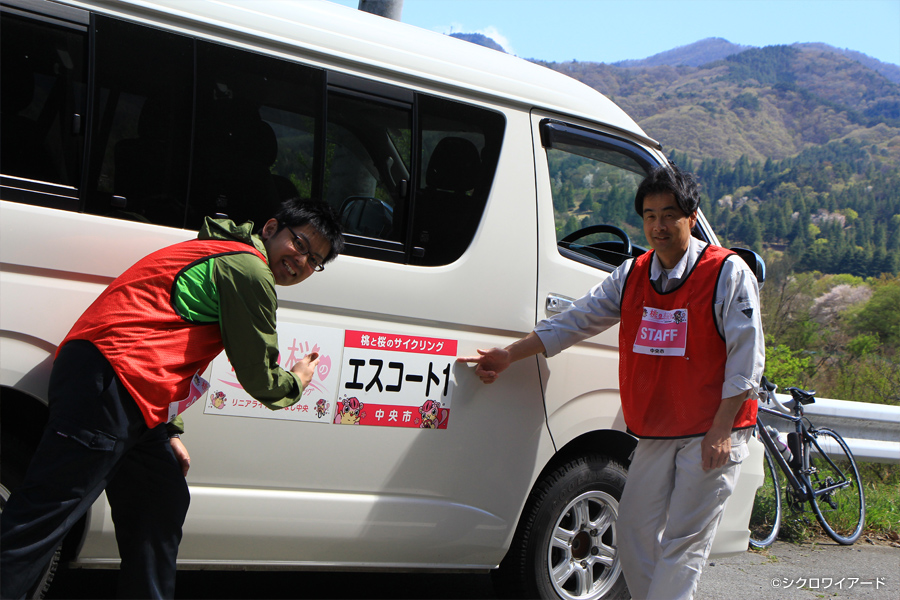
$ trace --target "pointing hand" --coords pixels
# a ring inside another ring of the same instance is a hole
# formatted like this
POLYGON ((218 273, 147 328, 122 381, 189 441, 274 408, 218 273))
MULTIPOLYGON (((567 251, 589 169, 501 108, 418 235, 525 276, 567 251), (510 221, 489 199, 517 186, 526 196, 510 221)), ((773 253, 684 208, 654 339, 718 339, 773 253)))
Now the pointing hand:
POLYGON ((510 366, 511 362, 510 354, 507 350, 496 347, 488 350, 477 349, 478 356, 474 357, 459 357, 456 362, 467 363, 477 363, 475 374, 486 384, 493 383, 498 378, 499 374, 510 366))

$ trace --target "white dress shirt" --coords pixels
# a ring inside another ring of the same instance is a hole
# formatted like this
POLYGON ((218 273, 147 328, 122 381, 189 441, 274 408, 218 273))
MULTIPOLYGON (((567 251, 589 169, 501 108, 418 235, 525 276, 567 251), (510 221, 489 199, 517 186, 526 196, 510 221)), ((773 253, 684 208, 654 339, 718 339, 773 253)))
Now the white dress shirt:
MULTIPOLYGON (((755 392, 763 374, 765 359, 765 344, 761 320, 758 283, 748 265, 739 256, 729 256, 724 262, 715 293, 715 319, 717 328, 725 340, 727 355, 722 393, 723 398, 732 397, 748 389, 755 392)), ((634 259, 629 259, 565 311, 539 322, 534 329, 544 346, 547 356, 553 356, 572 345, 597 334, 618 323, 621 317, 620 307, 623 285, 634 259)), ((663 269, 655 252, 650 267, 650 279, 655 283, 665 272, 669 289, 676 287, 682 278, 690 272, 707 244, 691 236, 688 249, 674 268, 667 271, 663 269)))

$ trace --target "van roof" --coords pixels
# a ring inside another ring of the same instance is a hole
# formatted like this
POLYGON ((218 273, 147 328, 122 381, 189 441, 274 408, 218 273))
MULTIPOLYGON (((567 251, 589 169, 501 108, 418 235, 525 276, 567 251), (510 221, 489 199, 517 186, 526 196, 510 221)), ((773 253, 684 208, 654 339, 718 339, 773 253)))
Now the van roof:
POLYGON ((174 29, 200 33, 252 47, 263 47, 275 52, 297 49, 314 59, 321 55, 324 62, 353 71, 360 70, 390 81, 398 78, 423 87, 439 87, 464 90, 468 93, 566 114, 622 131, 654 147, 659 147, 623 110, 597 91, 567 76, 519 58, 444 35, 323 0, 286 1, 279 0, 59 0, 65 3, 151 23, 165 23, 174 29))

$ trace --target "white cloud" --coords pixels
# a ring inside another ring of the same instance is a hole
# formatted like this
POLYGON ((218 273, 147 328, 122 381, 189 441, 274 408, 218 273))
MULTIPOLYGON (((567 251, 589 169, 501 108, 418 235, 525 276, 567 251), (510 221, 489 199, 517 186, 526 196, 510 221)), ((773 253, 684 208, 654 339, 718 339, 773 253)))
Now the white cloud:
POLYGON ((493 25, 478 31, 475 33, 480 33, 492 39, 500 45, 507 53, 515 55, 516 53, 512 47, 510 41, 498 30, 493 25))

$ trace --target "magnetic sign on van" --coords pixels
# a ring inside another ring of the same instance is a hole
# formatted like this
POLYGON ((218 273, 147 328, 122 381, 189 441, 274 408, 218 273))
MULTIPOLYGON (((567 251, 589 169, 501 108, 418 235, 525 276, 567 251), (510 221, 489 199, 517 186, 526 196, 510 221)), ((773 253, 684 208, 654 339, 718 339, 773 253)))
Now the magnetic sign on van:
POLYGON ((206 414, 314 422, 334 424, 446 429, 449 419, 451 398, 455 383, 453 370, 458 341, 449 339, 278 323, 280 349, 279 364, 286 369, 311 352, 319 353, 318 368, 299 402, 290 407, 272 411, 243 390, 225 353, 220 354, 211 365, 211 385, 204 410, 206 414))
POLYGON ((278 361, 283 368, 288 369, 311 352, 319 353, 319 363, 311 381, 304 390, 300 401, 289 407, 277 410, 271 410, 250 396, 239 383, 226 354, 222 352, 211 364, 210 388, 204 410, 207 414, 327 423, 331 423, 339 385, 339 365, 342 357, 344 331, 340 329, 284 323, 278 323, 277 328, 280 350, 278 361))
POLYGON ((452 369, 457 351, 457 340, 366 331, 348 330, 345 335, 343 364, 341 370, 340 398, 337 403, 334 423, 339 424, 445 429, 449 419, 451 394, 455 381, 452 369))

